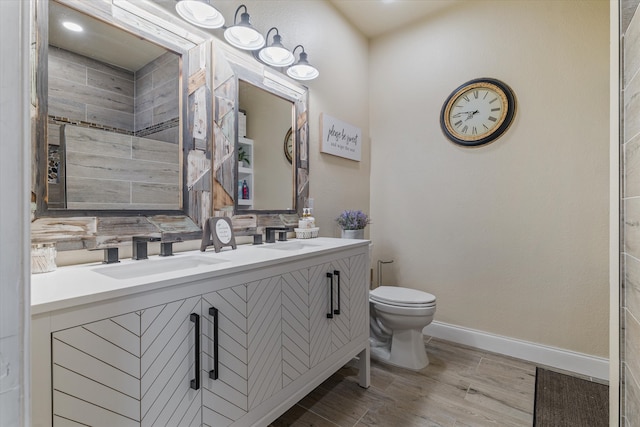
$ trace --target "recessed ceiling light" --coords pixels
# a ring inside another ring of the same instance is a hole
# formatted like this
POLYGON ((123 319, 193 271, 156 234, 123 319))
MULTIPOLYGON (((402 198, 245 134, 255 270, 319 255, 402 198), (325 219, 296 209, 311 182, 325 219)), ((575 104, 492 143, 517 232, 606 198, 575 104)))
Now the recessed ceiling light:
POLYGON ((78 32, 82 32, 83 30, 83 28, 79 25, 75 23, 67 21, 64 21, 62 25, 67 29, 71 31, 78 32))

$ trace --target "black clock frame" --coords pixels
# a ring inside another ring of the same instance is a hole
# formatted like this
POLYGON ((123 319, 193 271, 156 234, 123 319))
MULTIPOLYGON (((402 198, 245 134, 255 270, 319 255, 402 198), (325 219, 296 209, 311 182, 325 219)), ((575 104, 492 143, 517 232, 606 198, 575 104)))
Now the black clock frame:
POLYGON ((454 90, 446 99, 442 107, 440 115, 440 123, 442 131, 447 138, 458 145, 467 146, 479 146, 487 144, 495 140, 504 134, 511 124, 515 115, 516 107, 516 101, 515 96, 512 90, 508 85, 501 81, 493 78, 477 78, 464 83, 454 90), (504 92, 507 100, 507 112, 503 123, 493 132, 489 135, 474 141, 462 140, 454 135, 447 129, 445 113, 447 106, 454 97, 457 94, 466 87, 477 83, 487 83, 495 85, 504 92))

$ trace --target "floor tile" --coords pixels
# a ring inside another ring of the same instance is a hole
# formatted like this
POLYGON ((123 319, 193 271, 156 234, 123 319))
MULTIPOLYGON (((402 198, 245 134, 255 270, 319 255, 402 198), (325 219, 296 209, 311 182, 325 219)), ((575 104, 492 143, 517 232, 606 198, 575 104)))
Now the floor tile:
POLYGON ((372 360, 371 365, 371 387, 365 390, 358 385, 358 369, 350 364, 343 367, 300 401, 297 405, 273 423, 272 427, 294 426, 335 427, 461 427, 465 426, 518 427, 530 426, 532 421, 535 380, 535 365, 525 361, 433 338, 427 337, 425 343, 430 363, 426 368, 416 371, 391 366, 372 360))

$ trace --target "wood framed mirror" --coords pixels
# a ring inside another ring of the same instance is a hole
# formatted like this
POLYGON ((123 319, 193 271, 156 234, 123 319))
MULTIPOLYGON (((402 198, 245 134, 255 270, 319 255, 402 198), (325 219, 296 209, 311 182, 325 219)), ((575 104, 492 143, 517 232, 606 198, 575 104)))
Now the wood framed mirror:
POLYGON ((309 195, 308 116, 308 88, 280 73, 275 72, 248 54, 240 52, 223 44, 215 44, 214 49, 214 170, 213 177, 214 199, 214 211, 217 216, 249 217, 253 219, 246 226, 288 225, 288 218, 296 223, 309 195), (293 150, 291 164, 287 159, 283 150, 283 141, 291 128, 293 150), (250 164, 239 162, 248 154, 250 164), (240 118, 244 115, 246 119, 246 126, 240 118), (245 186, 249 186, 247 196, 245 186))
POLYGON ((32 243, 57 242, 58 250, 107 247, 128 241, 134 235, 160 238, 164 241, 177 241, 200 238, 203 222, 211 215, 211 72, 211 37, 187 25, 151 1, 114 0, 109 2, 62 0, 33 0, 35 5, 34 83, 32 101, 35 111, 33 178, 33 198, 36 205, 32 230, 32 243), (75 35, 60 27, 65 22, 74 22, 83 27, 83 31, 75 35))

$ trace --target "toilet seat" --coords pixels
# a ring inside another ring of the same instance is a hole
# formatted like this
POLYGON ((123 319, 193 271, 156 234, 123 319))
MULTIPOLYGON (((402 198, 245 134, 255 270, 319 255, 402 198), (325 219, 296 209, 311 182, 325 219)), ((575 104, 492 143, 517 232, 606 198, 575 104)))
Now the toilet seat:
POLYGON ((392 286, 381 286, 369 292, 370 298, 371 301, 398 307, 417 308, 428 308, 436 306, 436 297, 433 295, 426 292, 408 288, 392 286))

